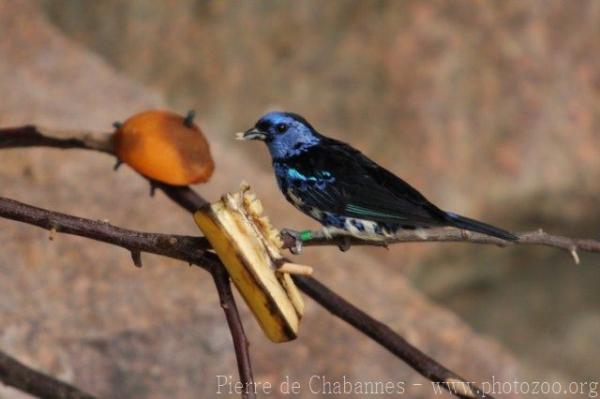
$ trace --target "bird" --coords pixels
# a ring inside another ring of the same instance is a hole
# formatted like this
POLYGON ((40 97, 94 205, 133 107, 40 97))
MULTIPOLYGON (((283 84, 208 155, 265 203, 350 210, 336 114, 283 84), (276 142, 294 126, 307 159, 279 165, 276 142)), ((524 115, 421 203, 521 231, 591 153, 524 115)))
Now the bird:
POLYGON ((494 226, 441 209, 405 181, 348 144, 321 134, 304 118, 296 113, 275 111, 265 114, 249 129, 237 135, 239 140, 260 140, 265 143, 270 153, 277 183, 285 198, 299 210, 321 223, 325 236, 329 238, 336 236, 354 237, 363 240, 385 242, 391 239, 400 231, 436 227, 451 227, 480 233, 507 241, 516 241, 518 237, 509 232, 494 226))

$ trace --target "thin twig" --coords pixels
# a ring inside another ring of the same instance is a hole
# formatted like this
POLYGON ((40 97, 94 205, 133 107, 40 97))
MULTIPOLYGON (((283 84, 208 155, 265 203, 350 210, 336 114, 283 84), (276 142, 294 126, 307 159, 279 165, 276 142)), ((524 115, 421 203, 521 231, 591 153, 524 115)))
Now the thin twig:
POLYGON ((207 201, 188 186, 173 186, 160 182, 152 181, 155 187, 164 192, 168 197, 190 213, 193 213, 209 203, 207 201))
POLYGON ((7 354, 0 352, 0 381, 7 385, 40 398, 49 399, 94 399, 94 396, 79 389, 71 385, 60 381, 48 375, 33 369, 25 365, 7 354))
POLYGON ((113 150, 112 135, 108 133, 103 133, 88 131, 80 131, 59 130, 43 128, 31 125, 21 126, 22 127, 6 128, 0 129, 0 149, 7 148, 32 147, 51 147, 65 149, 70 149, 75 148, 92 150, 106 153, 113 154, 113 150))
POLYGON ((10 199, 0 197, 0 217, 30 224, 49 230, 53 230, 58 234, 63 233, 85 237, 119 246, 135 253, 147 252, 177 259, 206 268, 215 264, 212 260, 204 256, 208 247, 208 241, 202 237, 197 237, 139 232, 114 226, 106 222, 91 220, 51 211, 29 205, 10 199))
MULTIPOLYGON (((575 263, 579 263, 578 251, 593 252, 600 253, 600 241, 591 239, 579 239, 549 234, 541 230, 519 233, 515 233, 518 237, 518 241, 510 242, 494 237, 478 233, 451 228, 434 228, 430 229, 410 230, 399 231, 394 237, 384 242, 363 240, 354 237, 342 236, 326 236, 322 230, 310 231, 310 239, 302 242, 302 246, 330 246, 339 245, 339 238, 349 239, 350 246, 385 246, 397 243, 434 242, 456 242, 476 244, 496 245, 502 247, 514 245, 545 246, 564 250, 572 256, 575 263)), ((296 244, 296 239, 293 234, 284 234, 284 248, 294 248, 296 244)), ((293 230, 287 230, 293 233, 293 230)))
POLYGON ((254 379, 250 362, 249 350, 249 346, 232 291, 228 274, 223 266, 211 268, 210 272, 213 278, 218 291, 221 305, 226 317, 233 342, 238 344, 234 345, 240 379, 242 386, 242 398, 247 399, 256 399, 256 388, 253 383, 254 379))
POLYGON ((294 280, 300 289, 332 313, 362 332, 400 358, 429 380, 436 382, 453 394, 462 398, 491 398, 473 384, 443 366, 413 346, 403 338, 399 336, 386 325, 373 318, 334 292, 326 286, 311 276, 294 275, 294 280))

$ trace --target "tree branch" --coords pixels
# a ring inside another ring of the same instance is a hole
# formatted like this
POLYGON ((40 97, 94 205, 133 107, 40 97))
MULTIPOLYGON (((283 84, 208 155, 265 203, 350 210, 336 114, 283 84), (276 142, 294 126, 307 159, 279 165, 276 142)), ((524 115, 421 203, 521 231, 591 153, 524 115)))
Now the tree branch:
MULTIPOLYGON (((217 257, 204 249, 207 242, 201 238, 166 234, 144 233, 120 228, 107 223, 72 216, 35 207, 13 200, 0 197, 0 216, 61 233, 80 236, 120 246, 130 251, 146 252, 166 256, 200 266, 210 271, 219 290, 220 299, 230 327, 235 346, 241 382, 247 387, 244 394, 253 395, 254 384, 249 359, 248 345, 229 286, 229 282, 225 283, 225 270, 217 257)), ((404 339, 382 323, 372 318, 335 294, 324 285, 311 278, 297 278, 299 288, 332 313, 344 320, 402 359, 425 377, 440 383, 453 394, 466 398, 482 398, 478 389, 467 382, 459 379, 456 375, 434 361, 412 346, 404 339), (462 394, 470 387, 471 396, 462 394)))
MULTIPOLYGON (((0 197, 0 217, 22 222, 40 227, 50 231, 54 234, 61 233, 80 236, 119 246, 128 250, 137 258, 143 252, 166 256, 199 266, 210 272, 215 282, 219 296, 233 339, 240 375, 240 380, 246 387, 254 389, 254 385, 247 341, 235 301, 231 291, 228 274, 219 259, 206 251, 210 246, 204 237, 196 237, 139 232, 116 227, 106 222, 96 221, 72 216, 35 207, 10 199, 0 197)), ((254 392, 249 392, 242 397, 250 399, 255 398, 254 392)))
MULTIPOLYGON (((341 298, 315 279, 307 277, 296 277, 299 287, 308 295, 332 313, 346 321, 395 354, 428 379, 439 383, 456 396, 467 398, 491 397, 484 394, 478 389, 418 350, 384 324, 372 318, 341 298)), ((0 129, 0 148, 43 146, 62 148, 77 148, 112 153, 111 139, 109 135, 91 140, 88 132, 72 132, 65 134, 56 131, 40 130, 30 125, 18 128, 0 129)), ((466 233, 459 230, 431 230, 425 233, 418 231, 402 233, 394 242, 413 242, 436 241, 468 242, 482 244, 507 245, 504 241, 473 233, 466 233)), ((600 242, 593 240, 575 240, 564 237, 548 235, 540 231, 518 235, 521 239, 515 244, 542 245, 568 250, 577 261, 577 250, 600 252, 600 242)), ((154 186, 164 191, 166 195, 185 209, 193 212, 208 202, 189 187, 174 187, 160 183, 152 182, 154 186)), ((320 232, 315 232, 315 237, 303 245, 338 245, 337 240, 319 236, 320 232)), ((197 251, 190 263, 207 265, 216 260, 211 254, 204 252, 200 255, 197 251)), ((159 253, 151 248, 146 247, 138 251, 150 252, 185 260, 185 249, 180 247, 173 254, 159 253)), ((351 239, 351 243, 357 245, 382 245, 371 242, 367 242, 351 239)), ((88 237, 102 241, 113 242, 101 238, 102 234, 88 237)), ((217 287, 224 287, 222 280, 217 281, 213 273, 217 287)), ((222 288, 219 292, 222 298, 225 293, 222 288)), ((236 342, 236 356, 240 343, 236 342)), ((245 363, 238 363, 238 367, 243 368, 245 363)), ((123 247, 131 249, 130 242, 123 247)), ((101 234, 107 232, 99 228, 101 234)), ((232 337, 236 335, 232 329, 232 337)), ((32 223, 47 228, 43 225, 32 223)))
POLYGON ((165 256, 195 264, 207 269, 219 264, 213 260, 205 257, 206 249, 210 248, 206 238, 164 234, 146 233, 120 228, 103 221, 96 221, 77 217, 32 206, 10 199, 0 197, 0 216, 9 219, 34 225, 50 231, 54 234, 63 233, 85 237, 119 246, 135 253, 146 252, 165 256))
POLYGON ((70 149, 75 148, 93 150, 106 153, 113 154, 113 150, 112 135, 108 133, 103 133, 79 130, 75 131, 47 129, 31 125, 21 126, 22 127, 6 128, 0 129, 0 149, 7 148, 32 147, 51 147, 65 149, 70 149))
MULTIPOLYGON (((310 231, 311 239, 302 242, 302 246, 323 246, 340 245, 341 237, 349 241, 350 245, 385 246, 397 243, 430 242, 461 242, 465 243, 495 245, 502 247, 514 245, 545 246, 565 250, 572 256, 575 263, 579 263, 578 251, 600 253, 600 241, 591 239, 579 239, 549 234, 540 229, 536 231, 517 233, 518 241, 510 242, 494 237, 478 233, 452 228, 430 228, 432 229, 405 230, 398 232, 395 237, 383 242, 363 240, 354 237, 342 236, 327 237, 322 230, 310 231)), ((295 248, 297 232, 287 230, 293 234, 284 234, 284 248, 295 248)))
POLYGON ((58 380, 48 375, 33 369, 21 363, 7 354, 0 352, 0 381, 7 385, 40 398, 51 399, 94 399, 95 397, 73 386, 58 380))

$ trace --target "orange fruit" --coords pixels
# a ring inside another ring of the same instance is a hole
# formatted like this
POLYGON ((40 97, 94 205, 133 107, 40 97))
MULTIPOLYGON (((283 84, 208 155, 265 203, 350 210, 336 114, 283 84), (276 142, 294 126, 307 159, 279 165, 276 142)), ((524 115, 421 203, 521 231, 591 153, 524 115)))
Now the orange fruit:
POLYGON ((114 150, 119 160, 127 164, 139 173, 149 178, 172 185, 186 185, 208 181, 214 171, 214 164, 207 139, 197 125, 192 122, 193 113, 186 118, 171 112, 160 110, 152 110, 137 114, 129 118, 118 128, 114 135, 114 150))

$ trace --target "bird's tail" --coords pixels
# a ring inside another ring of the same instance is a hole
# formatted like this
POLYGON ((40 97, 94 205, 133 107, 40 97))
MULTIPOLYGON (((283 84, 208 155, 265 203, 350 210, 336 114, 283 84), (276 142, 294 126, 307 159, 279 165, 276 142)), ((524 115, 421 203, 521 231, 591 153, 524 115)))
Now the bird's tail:
POLYGON ((502 239, 508 241, 514 241, 519 240, 517 236, 509 232, 482 222, 449 212, 446 212, 451 223, 455 227, 462 229, 484 234, 502 239))

